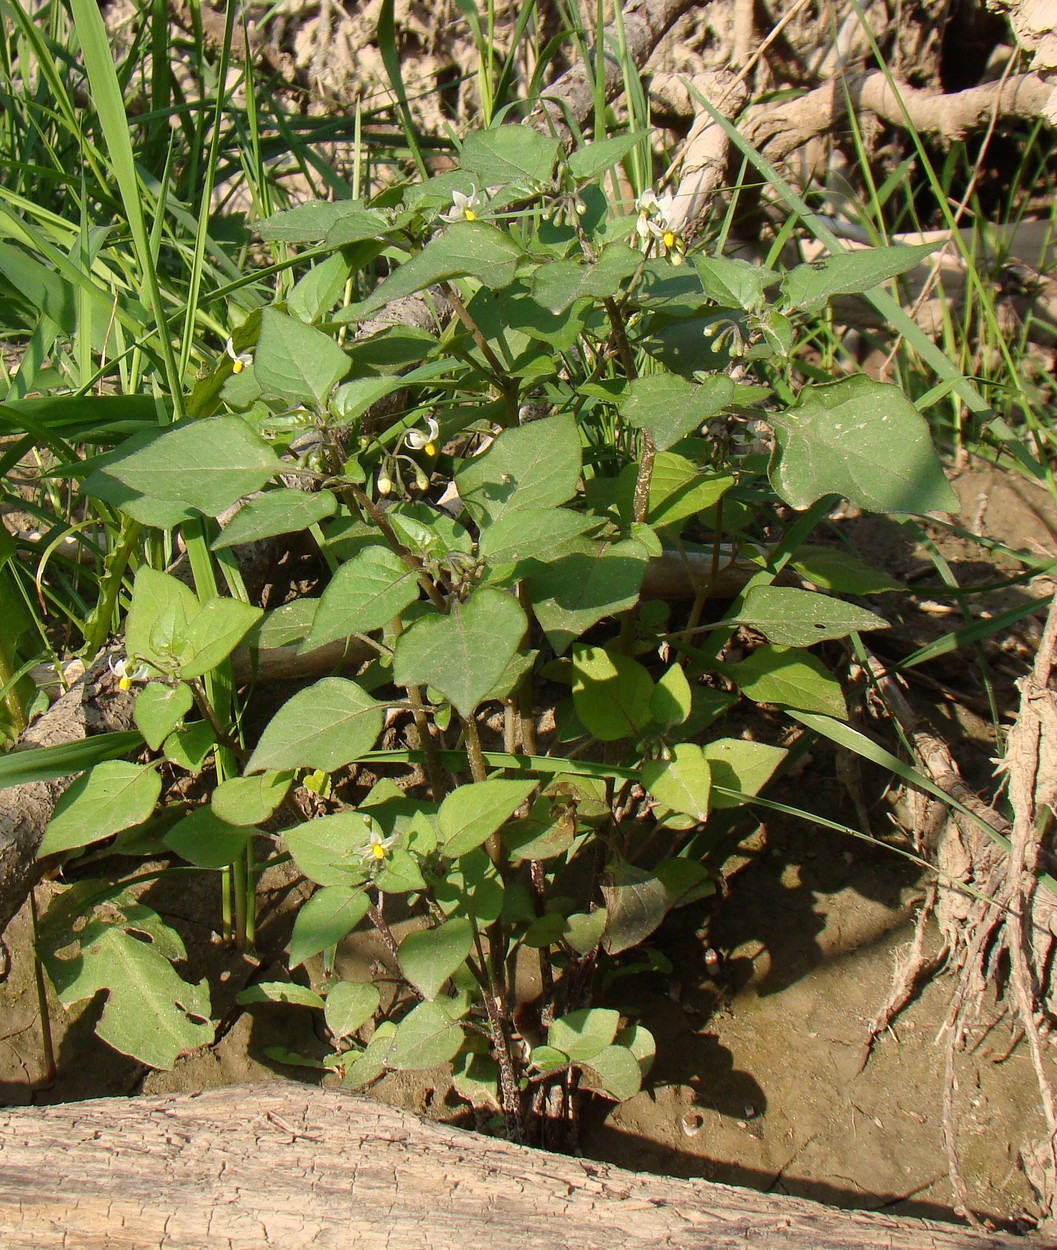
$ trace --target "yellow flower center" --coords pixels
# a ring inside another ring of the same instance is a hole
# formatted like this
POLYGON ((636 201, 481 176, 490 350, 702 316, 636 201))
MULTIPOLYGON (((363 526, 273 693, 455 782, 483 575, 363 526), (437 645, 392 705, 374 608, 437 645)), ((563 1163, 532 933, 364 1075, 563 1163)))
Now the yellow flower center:
POLYGON ((244 371, 245 365, 242 360, 236 359, 232 364, 232 374, 239 374, 244 371))
POLYGON ((472 208, 464 208, 464 216, 467 221, 473 221, 477 219, 477 216, 475 212, 472 208))
POLYGON ((132 683, 131 679, 126 676, 122 676, 118 682, 118 688, 123 691, 127 691, 131 689, 132 683))
POLYGON ((437 453, 437 447, 433 442, 429 442, 424 445, 423 450, 428 457, 434 457, 437 453))
POLYGON ((386 851, 384 846, 380 843, 373 843, 370 847, 370 853, 375 859, 380 861, 385 859, 386 851))
POLYGON ((663 237, 663 242, 666 248, 672 248, 675 243, 675 233, 669 230, 664 232, 663 237))

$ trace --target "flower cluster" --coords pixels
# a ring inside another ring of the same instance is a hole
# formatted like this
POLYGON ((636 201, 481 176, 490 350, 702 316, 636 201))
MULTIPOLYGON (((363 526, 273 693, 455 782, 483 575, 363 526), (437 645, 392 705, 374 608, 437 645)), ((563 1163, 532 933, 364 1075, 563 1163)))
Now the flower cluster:
POLYGON ((674 264, 680 264, 687 248, 675 225, 674 198, 670 190, 659 196, 650 188, 641 194, 636 202, 637 215, 635 229, 636 233, 647 250, 651 244, 658 244, 663 254, 669 256, 674 264))
MULTIPOLYGON (((419 465, 408 456, 399 453, 395 455, 387 455, 377 480, 379 494, 384 496, 390 494, 395 478, 403 487, 403 479, 399 462, 403 461, 413 474, 414 488, 422 492, 429 486, 429 477, 419 465)), ((439 423, 433 418, 428 416, 425 420, 426 430, 415 428, 405 432, 400 441, 400 445, 431 458, 438 454, 439 423)))

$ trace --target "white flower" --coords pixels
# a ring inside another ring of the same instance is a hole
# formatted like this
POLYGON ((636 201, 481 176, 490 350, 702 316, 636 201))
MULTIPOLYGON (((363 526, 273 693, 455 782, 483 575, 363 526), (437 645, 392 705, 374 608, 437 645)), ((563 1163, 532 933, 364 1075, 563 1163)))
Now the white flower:
POLYGON ((426 430, 414 429, 408 430, 403 437, 403 442, 410 448, 417 451, 423 451, 426 455, 431 457, 436 455, 438 449, 436 443, 439 432, 439 425, 433 417, 426 417, 426 430))
POLYGON ((115 656, 110 658, 108 665, 109 669, 118 679, 118 687, 123 691, 128 691, 135 682, 149 681, 150 671, 145 664, 139 663, 130 668, 130 660, 124 656, 115 656))
POLYGON ((225 348, 225 352, 232 362, 232 374, 239 374, 254 362, 252 354, 245 352, 236 354, 233 343, 233 339, 230 335, 226 341, 225 348))
POLYGON ((685 245, 676 228, 674 198, 670 190, 658 197, 654 191, 648 188, 641 194, 636 202, 637 216, 635 228, 637 234, 645 243, 652 239, 658 241, 666 254, 670 255, 674 263, 680 263, 685 250, 685 245))
POLYGON ((448 222, 454 222, 462 220, 473 221, 477 219, 479 210, 483 207, 483 199, 477 192, 475 186, 471 184, 470 194, 467 195, 457 190, 452 191, 452 205, 447 211, 441 214, 441 219, 448 222))
POLYGON ((397 840, 397 835, 393 834, 388 837, 383 837, 379 829, 370 818, 365 818, 365 822, 371 825, 368 844, 361 853, 361 858, 373 868, 380 868, 388 856, 389 851, 397 840))

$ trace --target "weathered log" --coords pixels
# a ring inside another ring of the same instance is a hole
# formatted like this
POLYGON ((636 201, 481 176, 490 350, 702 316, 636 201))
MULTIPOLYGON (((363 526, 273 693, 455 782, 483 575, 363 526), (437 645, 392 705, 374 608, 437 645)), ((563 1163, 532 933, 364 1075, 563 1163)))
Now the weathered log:
POLYGON ((609 1165, 537 1151, 423 1120, 360 1096, 283 1082, 174 1096, 98 1100, 43 1108, 13 1110, 0 1115, 0 1244, 7 1250, 150 1250, 269 1250, 367 1250, 397 1246, 491 1250, 504 1246, 582 1250, 746 1250, 1033 1250, 1054 1242, 969 1231, 959 1227, 877 1213, 834 1209, 807 1201, 714 1184, 633 1173, 609 1165))

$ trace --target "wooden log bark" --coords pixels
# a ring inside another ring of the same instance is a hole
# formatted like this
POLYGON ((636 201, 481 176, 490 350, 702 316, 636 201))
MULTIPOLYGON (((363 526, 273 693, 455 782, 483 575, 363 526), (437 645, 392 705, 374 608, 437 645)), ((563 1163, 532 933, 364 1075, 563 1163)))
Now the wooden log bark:
POLYGON ((174 1096, 100 1100, 42 1108, 13 1110, 0 1115, 0 1244, 7 1250, 282 1250, 369 1250, 399 1246, 415 1250, 493 1250, 509 1246, 564 1250, 987 1250, 1039 1250, 1046 1243, 877 1213, 840 1210, 801 1200, 714 1184, 632 1173, 609 1165, 532 1150, 423 1120, 360 1096, 282 1082, 174 1096))

